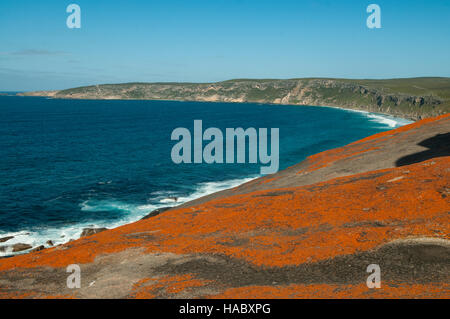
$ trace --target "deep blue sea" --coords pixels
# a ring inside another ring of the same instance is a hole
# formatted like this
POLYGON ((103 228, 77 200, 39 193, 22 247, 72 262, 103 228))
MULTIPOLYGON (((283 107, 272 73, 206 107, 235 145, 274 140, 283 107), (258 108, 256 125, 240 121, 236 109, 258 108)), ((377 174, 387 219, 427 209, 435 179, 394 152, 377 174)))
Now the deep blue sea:
POLYGON ((41 245, 50 239, 59 244, 79 236, 83 227, 112 227, 136 221, 157 207, 174 205, 172 197, 178 197, 178 204, 225 188, 232 187, 258 176, 261 164, 173 164, 170 151, 176 142, 171 140, 171 132, 179 126, 193 130, 193 120, 202 119, 204 129, 209 127, 226 128, 279 128, 280 140, 280 169, 293 165, 315 153, 344 145, 378 132, 391 129, 410 122, 375 114, 322 107, 221 103, 176 102, 170 101, 134 101, 60 100, 34 97, 0 96, 0 237, 11 235, 16 236, 7 244, 19 242, 41 245))

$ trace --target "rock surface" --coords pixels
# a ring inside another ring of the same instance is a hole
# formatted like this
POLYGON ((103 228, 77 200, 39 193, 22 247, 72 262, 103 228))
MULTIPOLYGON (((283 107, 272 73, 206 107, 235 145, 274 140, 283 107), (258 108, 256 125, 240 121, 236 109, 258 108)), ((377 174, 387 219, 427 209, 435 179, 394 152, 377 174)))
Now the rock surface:
POLYGON ((1 238, 0 239, 0 243, 2 243, 14 238, 14 236, 9 236, 1 238))
POLYGON ((29 251, 32 252, 37 252, 45 249, 45 246, 41 245, 37 247, 36 247, 29 251))
POLYGON ((142 218, 141 220, 142 220, 157 216, 162 213, 174 207, 163 207, 154 210, 150 213, 142 218))
POLYGON ((12 252, 19 252, 33 248, 32 247, 32 246, 28 244, 21 243, 17 243, 17 244, 12 245, 12 252))
POLYGON ((96 298, 396 298, 450 298, 450 204, 449 200, 450 178, 450 156, 448 152, 450 125, 450 115, 425 120, 391 131, 378 134, 340 148, 313 155, 301 163, 274 175, 255 180, 242 186, 173 208, 159 215, 38 252, 0 260, 0 298, 40 298, 51 297, 96 298), (80 264, 84 284, 80 289, 72 290, 66 287, 66 267, 71 264, 80 264), (378 264, 381 269, 381 289, 369 289, 365 283, 369 274, 365 271, 370 264, 378 264))
POLYGON ((80 237, 84 237, 93 235, 104 231, 108 229, 106 228, 84 228, 80 236, 80 237))

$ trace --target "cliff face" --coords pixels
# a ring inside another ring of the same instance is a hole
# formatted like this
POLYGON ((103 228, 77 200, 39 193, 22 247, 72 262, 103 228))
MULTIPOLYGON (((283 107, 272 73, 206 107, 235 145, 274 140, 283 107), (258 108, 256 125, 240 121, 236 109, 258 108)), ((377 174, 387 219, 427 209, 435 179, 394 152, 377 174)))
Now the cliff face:
POLYGON ((366 298, 379 297, 450 298, 450 215, 450 136, 450 114, 375 135, 341 148, 320 153, 299 164, 279 173, 162 213, 156 216, 59 246, 33 253, 0 260, 0 297, 35 298, 47 297, 170 298, 180 297, 235 298, 339 298, 343 297, 366 298), (82 285, 80 289, 67 289, 66 265, 80 264, 82 285), (367 268, 372 263, 381 267, 381 289, 370 289, 366 286, 367 268))
POLYGON ((434 116, 450 112, 450 78, 416 78, 412 79, 378 80, 313 79, 269 80, 232 80, 223 82, 198 84, 194 83, 135 83, 98 85, 58 91, 36 92, 24 93, 25 96, 47 96, 57 98, 95 99, 138 99, 161 100, 198 101, 223 102, 250 102, 299 105, 334 106, 391 114, 402 117, 417 119, 434 116))

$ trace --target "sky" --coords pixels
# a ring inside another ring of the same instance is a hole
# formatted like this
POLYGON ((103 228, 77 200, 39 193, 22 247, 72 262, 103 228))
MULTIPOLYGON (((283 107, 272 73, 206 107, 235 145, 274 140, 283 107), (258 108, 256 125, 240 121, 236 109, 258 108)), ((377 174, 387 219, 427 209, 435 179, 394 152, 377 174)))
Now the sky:
POLYGON ((144 0, 70 0, 0 0, 0 91, 54 90, 95 84, 133 82, 212 82, 238 78, 290 78, 313 77, 363 78, 394 78, 424 76, 450 76, 450 0, 372 0, 368 1, 352 0, 205 0, 144 0), (381 29, 369 29, 365 23, 369 14, 365 9, 373 2, 381 7, 381 29), (81 29, 69 29, 65 23, 69 14, 65 10, 73 2, 81 7, 81 29))

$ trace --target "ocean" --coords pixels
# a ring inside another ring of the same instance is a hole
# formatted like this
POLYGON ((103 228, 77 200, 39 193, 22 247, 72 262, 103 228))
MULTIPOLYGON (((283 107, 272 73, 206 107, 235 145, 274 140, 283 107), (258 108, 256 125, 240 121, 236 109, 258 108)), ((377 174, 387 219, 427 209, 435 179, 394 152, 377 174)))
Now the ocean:
POLYGON ((27 243, 33 246, 44 245, 50 240, 57 244, 78 238, 85 227, 104 227, 111 228, 136 221, 157 208, 179 204, 224 189, 236 186, 259 176, 261 164, 173 164, 170 151, 176 142, 171 140, 171 132, 178 127, 193 129, 194 120, 203 120, 203 127, 232 128, 279 128, 280 169, 296 164, 312 154, 341 146, 373 134, 411 123, 406 120, 383 115, 324 107, 225 103, 157 101, 83 100, 61 100, 36 97, 0 96, 0 237, 15 236, 4 244, 27 243))

